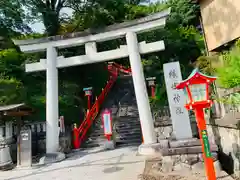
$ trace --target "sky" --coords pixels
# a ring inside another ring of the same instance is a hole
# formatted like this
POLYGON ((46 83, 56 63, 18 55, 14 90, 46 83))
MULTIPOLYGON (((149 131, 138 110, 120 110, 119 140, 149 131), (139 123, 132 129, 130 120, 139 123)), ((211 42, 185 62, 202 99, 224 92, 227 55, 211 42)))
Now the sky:
MULTIPOLYGON (((35 24, 31 24, 30 26, 34 32, 43 33, 45 28, 44 27, 43 23, 33 23, 35 24)), ((72 14, 72 10, 68 8, 66 9, 64 9, 63 12, 68 14, 71 15, 72 14)), ((162 1, 160 0, 150 0, 150 2, 154 3, 155 2, 162 1)))

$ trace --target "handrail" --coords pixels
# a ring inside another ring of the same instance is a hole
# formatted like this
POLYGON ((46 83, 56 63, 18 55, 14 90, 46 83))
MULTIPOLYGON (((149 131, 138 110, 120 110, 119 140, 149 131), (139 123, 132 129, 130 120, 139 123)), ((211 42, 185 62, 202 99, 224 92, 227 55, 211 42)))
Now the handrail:
POLYGON ((79 148, 84 140, 87 132, 91 126, 93 122, 96 118, 100 111, 100 107, 103 103, 106 97, 116 81, 118 76, 119 72, 128 73, 126 74, 131 74, 131 70, 130 68, 126 68, 116 63, 111 63, 113 64, 108 65, 108 70, 110 74, 110 76, 109 80, 99 96, 97 97, 95 102, 94 104, 86 116, 86 117, 82 123, 81 124, 79 128, 75 128, 74 130, 77 137, 75 138, 79 138, 79 140, 75 148, 79 148))

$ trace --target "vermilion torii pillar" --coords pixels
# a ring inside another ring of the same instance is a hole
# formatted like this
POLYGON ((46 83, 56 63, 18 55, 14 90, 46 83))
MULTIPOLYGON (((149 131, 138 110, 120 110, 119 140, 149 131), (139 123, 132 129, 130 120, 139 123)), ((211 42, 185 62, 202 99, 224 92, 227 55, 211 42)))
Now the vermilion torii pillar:
POLYGON ((145 54, 158 51, 161 51, 165 49, 164 42, 160 41, 149 43, 144 42, 138 43, 137 34, 155 29, 164 27, 168 16, 170 13, 170 9, 139 19, 132 21, 114 25, 104 28, 104 30, 100 30, 93 32, 94 34, 89 33, 88 31, 84 32, 69 34, 65 36, 58 36, 46 38, 30 40, 14 40, 14 43, 19 46, 22 51, 28 53, 46 51, 46 59, 41 59, 40 62, 30 64, 26 64, 26 72, 46 71, 47 91, 47 105, 46 109, 47 139, 46 143, 47 153, 57 152, 58 146, 58 116, 59 111, 58 106, 58 68, 103 62, 121 58, 129 57, 131 66, 134 86, 137 102, 144 141, 144 145, 148 145, 156 143, 156 136, 154 132, 153 120, 150 108, 141 59, 140 54, 145 54), (125 36, 126 38, 127 45, 123 45, 116 49, 102 52, 97 52, 97 47, 96 43, 120 38, 125 36), (81 45, 85 45, 85 55, 69 57, 67 58, 57 56, 57 50, 63 48, 78 46, 81 45))

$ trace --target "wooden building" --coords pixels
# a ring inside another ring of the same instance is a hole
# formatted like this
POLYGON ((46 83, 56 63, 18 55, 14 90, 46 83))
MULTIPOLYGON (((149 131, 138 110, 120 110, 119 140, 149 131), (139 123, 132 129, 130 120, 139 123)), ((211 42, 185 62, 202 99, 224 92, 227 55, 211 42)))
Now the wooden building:
POLYGON ((208 47, 208 51, 220 51, 218 50, 222 48, 221 47, 225 46, 240 37, 240 0, 198 0, 201 8, 202 23, 205 35, 207 47, 208 47))

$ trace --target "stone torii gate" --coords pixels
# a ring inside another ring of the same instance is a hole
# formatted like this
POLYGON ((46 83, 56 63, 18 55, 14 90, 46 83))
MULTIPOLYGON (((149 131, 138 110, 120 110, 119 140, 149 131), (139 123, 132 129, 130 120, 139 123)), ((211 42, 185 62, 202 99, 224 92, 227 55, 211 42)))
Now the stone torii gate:
POLYGON ((29 40, 14 40, 14 43, 20 47, 21 51, 28 53, 46 51, 46 59, 42 59, 36 63, 26 64, 26 72, 46 71, 46 147, 47 153, 52 153, 57 152, 59 144, 58 133, 58 119, 59 115, 58 96, 58 68, 62 68, 66 67, 103 62, 126 57, 129 57, 137 103, 144 141, 143 146, 148 146, 157 142, 154 130, 153 120, 150 108, 143 70, 140 54, 145 54, 158 51, 161 51, 165 49, 164 42, 160 41, 149 43, 144 42, 138 43, 137 37, 137 33, 140 33, 153 30, 158 28, 162 28, 165 26, 166 20, 170 13, 170 9, 139 19, 106 27, 104 30, 95 32, 92 34, 86 31, 84 32, 68 34, 64 36, 57 36, 45 38, 29 40), (120 38, 125 36, 126 38, 127 45, 120 46, 120 48, 102 52, 97 52, 96 42, 101 42, 120 38), (81 45, 85 45, 85 55, 69 57, 65 58, 61 56, 58 56, 57 49, 78 46, 81 45))

